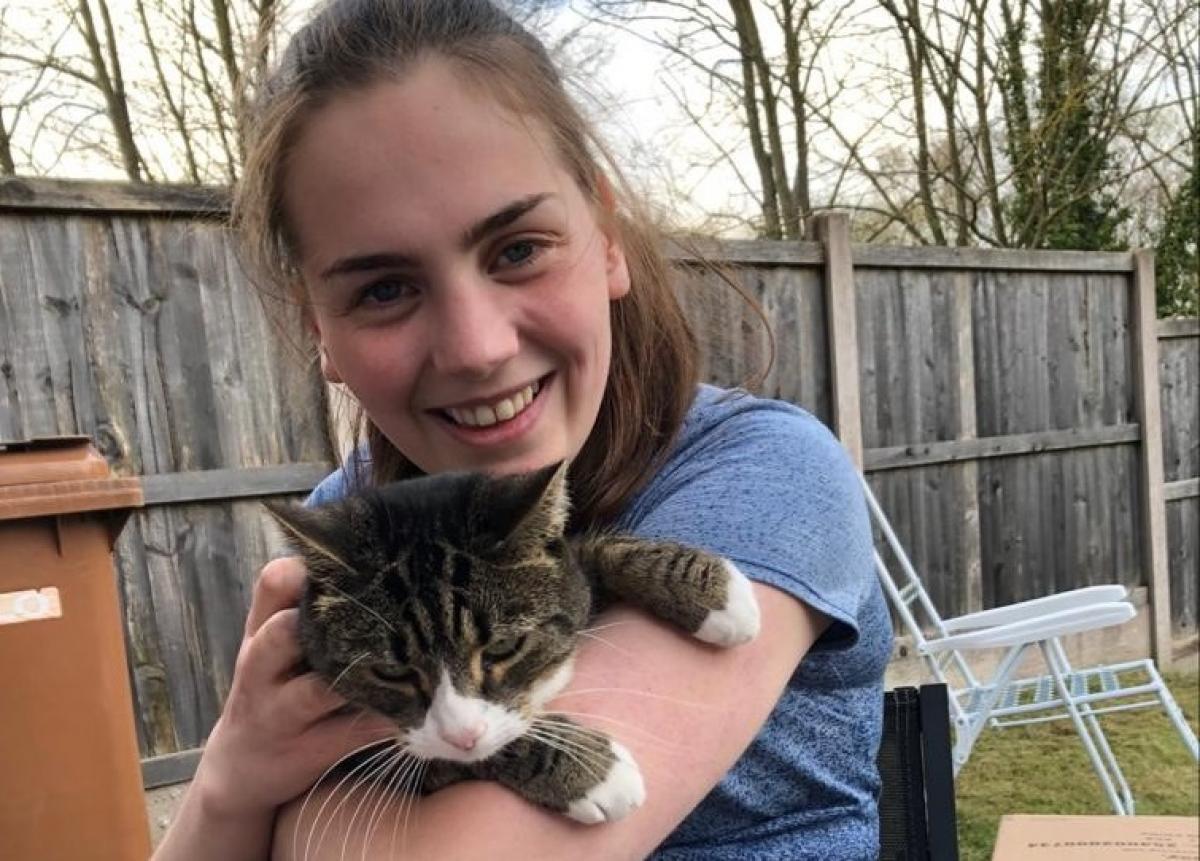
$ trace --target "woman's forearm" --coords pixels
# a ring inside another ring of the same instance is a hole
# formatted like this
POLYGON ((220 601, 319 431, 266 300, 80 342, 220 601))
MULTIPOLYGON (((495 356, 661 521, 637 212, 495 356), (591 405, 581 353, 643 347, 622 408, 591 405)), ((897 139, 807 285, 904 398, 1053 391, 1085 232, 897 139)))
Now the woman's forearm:
POLYGON ((186 793, 180 809, 165 837, 152 856, 152 861, 210 861, 216 857, 226 861, 261 861, 269 857, 275 814, 273 810, 236 810, 224 806, 211 787, 198 776, 186 793))

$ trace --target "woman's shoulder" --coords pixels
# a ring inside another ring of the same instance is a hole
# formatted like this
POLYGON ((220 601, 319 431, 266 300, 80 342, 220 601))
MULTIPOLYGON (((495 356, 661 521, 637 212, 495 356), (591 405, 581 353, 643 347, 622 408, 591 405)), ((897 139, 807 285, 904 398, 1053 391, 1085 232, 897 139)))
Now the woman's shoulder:
POLYGON ((346 455, 340 466, 322 479, 304 500, 304 505, 311 507, 339 500, 356 490, 365 487, 369 484, 371 462, 368 448, 364 445, 346 455))
POLYGON ((756 396, 742 390, 701 385, 673 448, 655 477, 649 482, 643 495, 656 496, 681 486, 709 480, 767 487, 791 487, 798 493, 817 489, 825 497, 837 490, 851 503, 860 495, 858 473, 840 441, 822 421, 802 407, 784 401, 756 396))

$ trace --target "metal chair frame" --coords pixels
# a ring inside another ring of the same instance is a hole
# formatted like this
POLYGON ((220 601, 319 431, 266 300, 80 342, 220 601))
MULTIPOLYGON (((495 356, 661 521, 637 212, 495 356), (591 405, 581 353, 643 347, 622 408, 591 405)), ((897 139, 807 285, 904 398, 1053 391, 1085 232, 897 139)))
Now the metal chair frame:
POLYGON ((1071 666, 1061 642, 1061 636, 1123 623, 1137 615, 1124 586, 1114 585, 1088 587, 942 620, 909 558, 864 478, 862 483, 873 521, 900 566, 900 577, 895 579, 878 550, 875 554, 876 568, 884 589, 914 647, 935 680, 948 685, 951 721, 956 731, 953 758, 955 776, 967 762, 976 741, 986 727, 1002 728, 1070 718, 1115 813, 1133 816, 1135 807, 1132 793, 1097 718, 1102 714, 1161 706, 1194 759, 1200 759, 1196 738, 1151 658, 1077 669, 1071 666), (980 681, 964 656, 976 650, 1005 648, 1001 661, 989 679, 980 681), (1014 677, 1021 660, 1029 649, 1039 649, 1048 672, 1030 677, 1014 677))

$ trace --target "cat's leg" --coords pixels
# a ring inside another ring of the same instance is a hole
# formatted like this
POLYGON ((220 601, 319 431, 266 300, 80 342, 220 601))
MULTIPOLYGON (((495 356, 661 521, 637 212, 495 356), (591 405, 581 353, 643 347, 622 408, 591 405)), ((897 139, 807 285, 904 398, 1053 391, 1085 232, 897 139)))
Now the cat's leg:
POLYGON ((575 546, 580 563, 604 590, 621 600, 638 606, 690 632, 698 639, 721 646, 733 646, 752 640, 760 629, 760 611, 749 579, 727 560, 709 553, 675 543, 609 535, 584 539, 575 546))
POLYGON ((431 762, 425 784, 426 793, 464 779, 490 779, 501 783, 533 803, 564 814, 582 823, 593 824, 621 819, 643 804, 645 791, 641 772, 628 750, 599 731, 581 727, 564 716, 547 714, 539 717, 534 730, 508 744, 489 759, 476 763, 431 762))

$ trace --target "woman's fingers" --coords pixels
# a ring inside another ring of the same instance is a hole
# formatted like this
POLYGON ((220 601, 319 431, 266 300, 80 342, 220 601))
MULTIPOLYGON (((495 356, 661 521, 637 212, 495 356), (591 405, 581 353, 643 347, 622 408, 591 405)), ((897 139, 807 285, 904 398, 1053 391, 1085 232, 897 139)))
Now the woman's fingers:
POLYGON ((354 751, 381 741, 398 739, 397 725, 376 713, 357 711, 327 718, 312 728, 306 736, 306 742, 315 751, 320 751, 324 760, 335 761, 354 751))
POLYGON ((314 673, 307 673, 288 680, 279 691, 279 700, 280 708, 307 721, 315 721, 346 705, 346 699, 333 690, 324 679, 314 673))
POLYGON ((243 641, 237 660, 236 672, 243 684, 255 689, 262 689, 269 685, 278 684, 291 677, 302 655, 298 637, 299 611, 293 607, 278 611, 267 619, 258 629, 254 635, 243 641))
POLYGON ((273 560, 264 566, 254 587, 251 606, 246 620, 244 638, 253 637, 268 619, 280 611, 298 604, 305 583, 306 571, 300 557, 286 557, 273 560))

